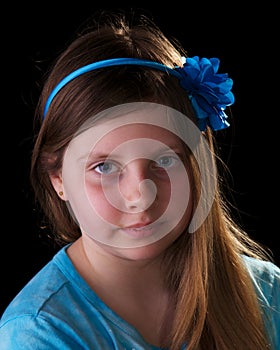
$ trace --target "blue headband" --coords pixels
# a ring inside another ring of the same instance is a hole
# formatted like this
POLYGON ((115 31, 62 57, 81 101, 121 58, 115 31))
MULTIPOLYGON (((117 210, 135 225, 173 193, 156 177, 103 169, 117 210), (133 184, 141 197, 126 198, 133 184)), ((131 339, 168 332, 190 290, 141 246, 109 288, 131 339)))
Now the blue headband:
POLYGON ((46 116, 50 105, 57 93, 69 82, 79 76, 90 71, 111 66, 130 65, 135 65, 148 67, 169 73, 179 79, 181 87, 186 90, 195 112, 198 119, 198 125, 201 131, 205 130, 208 125, 213 130, 219 130, 228 127, 227 116, 224 111, 227 107, 234 103, 234 96, 231 90, 233 83, 232 79, 229 78, 227 74, 217 74, 220 62, 218 58, 201 58, 194 56, 193 58, 189 58, 182 57, 183 61, 183 67, 177 67, 171 68, 162 64, 152 61, 134 58, 119 58, 104 60, 92 63, 82 67, 74 71, 61 80, 52 91, 47 100, 44 111, 44 119, 46 116))

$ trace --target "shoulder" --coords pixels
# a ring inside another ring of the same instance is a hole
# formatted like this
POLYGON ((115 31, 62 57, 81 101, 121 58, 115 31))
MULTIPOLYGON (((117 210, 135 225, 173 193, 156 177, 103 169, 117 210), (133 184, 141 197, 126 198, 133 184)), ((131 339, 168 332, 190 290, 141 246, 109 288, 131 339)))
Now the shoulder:
POLYGON ((98 301, 94 294, 82 279, 73 266, 66 252, 67 245, 59 251, 25 286, 12 301, 8 306, 2 316, 0 323, 1 350, 14 350, 25 349, 78 349, 76 350, 89 348, 87 344, 87 337, 93 340, 97 347, 96 349, 105 349, 108 345, 108 338, 105 327, 99 322, 100 316, 98 301), (91 318, 91 324, 95 326, 91 328, 89 318, 91 318), (87 310, 90 310, 91 314, 89 316, 87 310), (103 336, 99 340, 99 333, 103 336), (79 336, 83 333, 83 337, 79 336))
POLYGON ((9 319, 13 318, 21 314, 31 314, 36 315, 43 309, 47 302, 51 300, 53 296, 57 294, 68 282, 55 260, 65 260, 65 247, 56 254, 54 258, 45 265, 23 288, 15 297, 4 312, 1 319, 1 324, 9 319))
POLYGON ((277 302, 278 308, 278 312, 280 305, 280 295, 279 291, 280 285, 280 268, 271 261, 267 261, 251 258, 252 257, 243 256, 243 260, 245 264, 249 274, 256 289, 262 299, 267 305, 271 305, 277 302))
POLYGON ((0 326, 1 349, 6 350, 17 350, 50 349, 73 349, 82 350, 83 348, 71 337, 66 338, 63 327, 58 327, 53 323, 46 319, 41 315, 37 315, 25 313, 21 313, 12 317, 6 316, 0 326))
POLYGON ((279 279, 280 275, 280 267, 279 267, 271 261, 267 260, 263 260, 254 258, 244 255, 242 255, 242 258, 245 264, 252 273, 258 275, 266 275, 271 277, 273 276, 279 279))
POLYGON ((148 346, 139 347, 144 341, 135 330, 104 304, 77 272, 66 252, 66 248, 62 248, 44 268, 39 271, 27 285, 23 288, 6 309, 0 321, 0 328, 1 350, 24 350, 44 349, 77 350, 94 349, 98 350, 109 349, 124 349, 131 348, 152 349, 148 346))
MULTIPOLYGON (((64 291, 69 282, 59 267, 58 261, 63 264, 63 262, 66 258, 65 248, 62 248, 54 257, 54 258, 45 265, 23 288, 15 297, 5 310, 0 321, 0 331, 1 345, 3 349, 22 349, 24 344, 24 349, 31 349, 46 348, 44 337, 40 337, 40 334, 45 334, 48 330, 48 343, 56 350, 60 345, 64 350, 63 344, 58 342, 62 337, 57 335, 64 332, 61 326, 57 327, 59 320, 54 313, 51 319, 47 314, 47 310, 51 311, 52 307, 52 303, 56 302, 57 298, 63 298, 64 291)), ((73 348, 80 349, 76 344, 72 344, 73 348)))
POLYGON ((242 256, 243 260, 250 275, 254 283, 262 287, 262 288, 271 290, 275 288, 279 288, 280 284, 280 268, 271 261, 267 261, 261 260, 246 256, 242 256))
POLYGON ((275 349, 279 349, 280 345, 280 335, 279 331, 280 327, 280 268, 272 262, 260 260, 249 257, 244 256, 243 259, 253 283, 258 296, 259 302, 263 312, 265 322, 267 326, 268 332, 272 339, 275 345, 275 349))

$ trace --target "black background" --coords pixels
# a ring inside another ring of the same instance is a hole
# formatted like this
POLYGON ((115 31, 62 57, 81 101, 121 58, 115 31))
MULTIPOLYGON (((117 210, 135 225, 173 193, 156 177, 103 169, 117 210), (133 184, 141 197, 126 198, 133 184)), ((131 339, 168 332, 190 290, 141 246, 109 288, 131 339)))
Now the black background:
MULTIPOLYGON (((228 72, 234 81, 234 92, 236 101, 232 108, 233 117, 231 128, 219 135, 222 155, 232 174, 230 184, 234 191, 232 201, 239 209, 238 219, 250 235, 272 250, 276 264, 280 265, 280 252, 278 242, 278 164, 279 160, 277 140, 278 113, 275 80, 278 70, 276 36, 274 16, 277 11, 267 3, 265 7, 244 8, 227 2, 222 5, 199 2, 190 4, 182 2, 175 6, 153 6, 142 4, 126 6, 120 3, 118 8, 130 12, 134 10, 143 12, 154 19, 167 36, 179 39, 187 50, 190 56, 218 57, 221 61, 220 72, 228 72)), ((23 286, 52 256, 57 248, 40 236, 36 213, 34 211, 28 178, 32 139, 32 121, 34 109, 41 87, 40 82, 49 65, 71 39, 79 26, 98 10, 111 8, 80 1, 74 5, 59 3, 59 10, 55 5, 44 2, 37 6, 21 5, 2 11, 2 22, 5 16, 5 26, 1 29, 2 39, 2 128, 2 214, 0 314, 14 296, 23 286)))

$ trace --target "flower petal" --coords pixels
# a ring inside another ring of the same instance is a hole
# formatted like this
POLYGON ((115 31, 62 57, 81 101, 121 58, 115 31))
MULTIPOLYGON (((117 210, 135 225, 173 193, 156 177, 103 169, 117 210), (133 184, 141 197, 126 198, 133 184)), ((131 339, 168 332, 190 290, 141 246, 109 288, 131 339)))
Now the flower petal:
POLYGON ((223 129, 229 126, 227 119, 228 118, 224 111, 224 109, 234 103, 235 98, 231 91, 233 84, 233 80, 226 74, 217 73, 219 68, 220 62, 218 58, 200 58, 197 56, 184 58, 184 62, 183 67, 179 67, 175 69, 181 74, 180 84, 187 92, 198 119, 199 127, 201 130, 205 130, 207 126, 211 127, 214 130, 218 130, 223 129))

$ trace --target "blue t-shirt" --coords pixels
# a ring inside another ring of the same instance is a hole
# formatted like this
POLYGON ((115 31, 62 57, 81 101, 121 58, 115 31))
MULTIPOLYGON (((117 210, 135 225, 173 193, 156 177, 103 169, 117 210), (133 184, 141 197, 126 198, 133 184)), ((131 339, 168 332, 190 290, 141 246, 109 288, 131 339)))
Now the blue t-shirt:
MULTIPOLYGON (((106 305, 100 299, 77 272, 67 254, 65 245, 53 258, 20 292, 9 305, 2 316, 0 326, 0 350, 7 350, 103 350, 158 350, 159 348, 147 343, 134 327, 129 324, 106 305)), ((258 292, 261 304, 271 317, 273 321, 274 329, 269 328, 275 342, 275 349, 280 349, 280 268, 269 262, 262 262, 251 258, 243 257, 245 261, 258 292)))

